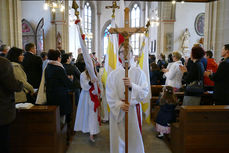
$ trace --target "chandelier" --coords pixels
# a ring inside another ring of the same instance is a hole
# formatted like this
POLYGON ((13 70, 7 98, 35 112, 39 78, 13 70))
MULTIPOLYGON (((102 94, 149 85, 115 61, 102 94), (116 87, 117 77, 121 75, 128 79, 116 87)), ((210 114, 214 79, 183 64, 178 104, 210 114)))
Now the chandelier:
POLYGON ((148 20, 150 20, 150 24, 152 27, 157 26, 155 27, 159 26, 160 22, 160 18, 158 16, 158 11, 159 10, 156 9, 152 10, 152 14, 151 19, 148 20))
POLYGON ((60 11, 60 12, 64 12, 65 9, 64 2, 63 0, 45 0, 44 6, 44 10, 48 10, 49 7, 53 13, 56 12, 57 9, 61 10, 60 11))

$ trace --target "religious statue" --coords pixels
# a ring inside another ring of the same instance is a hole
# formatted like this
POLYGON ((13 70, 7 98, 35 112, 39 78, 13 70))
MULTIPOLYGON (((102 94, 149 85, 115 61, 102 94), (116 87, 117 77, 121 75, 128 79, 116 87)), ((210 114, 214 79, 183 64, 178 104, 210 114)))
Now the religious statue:
POLYGON ((186 56, 188 54, 189 50, 189 39, 191 35, 190 34, 189 30, 186 28, 184 33, 182 37, 182 46, 181 46, 183 54, 186 56))

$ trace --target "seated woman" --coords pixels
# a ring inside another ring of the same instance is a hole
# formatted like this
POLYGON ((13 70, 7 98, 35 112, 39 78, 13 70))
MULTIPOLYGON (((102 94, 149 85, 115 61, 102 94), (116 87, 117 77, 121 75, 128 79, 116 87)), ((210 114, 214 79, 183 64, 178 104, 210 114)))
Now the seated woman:
POLYGON ((65 116, 70 114, 72 111, 72 106, 68 92, 72 87, 73 85, 72 81, 73 77, 74 76, 67 76, 67 75, 63 66, 60 62, 61 60, 61 55, 60 51, 56 50, 52 50, 50 49, 48 53, 48 56, 49 62, 45 70, 45 79, 46 91, 47 101, 47 105, 56 105, 60 107, 60 111, 61 121, 63 124, 65 121, 65 116))
POLYGON ((181 60, 180 60, 182 56, 181 55, 179 52, 174 52, 173 51, 172 56, 174 62, 170 64, 169 70, 168 68, 166 69, 162 69, 162 72, 163 70, 165 77, 166 75, 166 85, 173 86, 171 87, 175 88, 175 91, 179 89, 180 87, 181 89, 182 83, 182 78, 183 74, 182 71, 181 71, 179 66, 183 64, 182 63, 181 60))
POLYGON ((23 86, 23 90, 19 92, 15 92, 15 103, 27 102, 27 98, 26 95, 29 94, 33 95, 34 94, 34 90, 32 86, 27 82, 27 78, 26 73, 25 73, 21 64, 22 63, 24 58, 23 53, 24 51, 21 49, 14 47, 12 47, 9 51, 7 55, 8 60, 10 60, 12 64, 14 73, 16 79, 22 82, 24 87, 23 86))

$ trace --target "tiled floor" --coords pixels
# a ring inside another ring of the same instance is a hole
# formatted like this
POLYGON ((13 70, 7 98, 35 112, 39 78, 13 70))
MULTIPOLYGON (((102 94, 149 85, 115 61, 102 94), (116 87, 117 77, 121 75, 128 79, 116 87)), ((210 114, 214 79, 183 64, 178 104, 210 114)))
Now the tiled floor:
MULTIPOLYGON (((107 124, 103 124, 100 129, 101 131, 99 135, 95 138, 97 142, 93 143, 89 142, 89 136, 88 134, 84 134, 80 132, 77 132, 67 152, 68 153, 109 153, 109 125, 107 124)), ((145 153, 171 153, 170 149, 167 146, 163 141, 155 137, 156 133, 152 125, 149 125, 145 123, 143 126, 143 138, 145 149, 145 153)))

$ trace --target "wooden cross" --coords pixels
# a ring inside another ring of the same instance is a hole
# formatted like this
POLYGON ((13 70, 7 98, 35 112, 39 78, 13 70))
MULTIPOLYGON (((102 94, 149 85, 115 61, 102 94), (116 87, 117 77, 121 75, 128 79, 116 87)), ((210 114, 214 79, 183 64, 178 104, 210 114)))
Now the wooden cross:
POLYGON ((108 9, 112 8, 113 9, 112 12, 112 18, 116 17, 115 16, 115 11, 116 7, 118 9, 121 7, 117 6, 117 5, 116 1, 113 1, 112 4, 112 6, 107 6, 104 8, 108 9))
MULTIPOLYGON (((125 67, 125 77, 128 77, 128 70, 129 62, 127 58, 127 57, 129 50, 129 38, 132 34, 137 33, 144 33, 146 30, 147 29, 143 27, 137 28, 130 28, 129 23, 129 8, 125 8, 125 17, 124 21, 125 25, 124 28, 112 28, 108 31, 112 34, 117 33, 121 34, 124 38, 124 49, 125 67)), ((125 115, 125 153, 128 153, 128 112, 126 112, 125 115)), ((125 103, 128 104, 128 86, 125 86, 125 103)))

